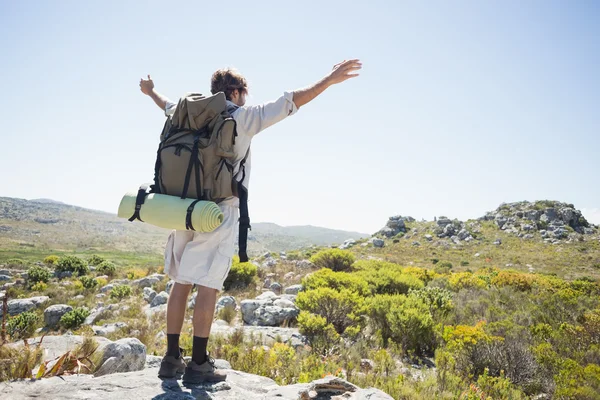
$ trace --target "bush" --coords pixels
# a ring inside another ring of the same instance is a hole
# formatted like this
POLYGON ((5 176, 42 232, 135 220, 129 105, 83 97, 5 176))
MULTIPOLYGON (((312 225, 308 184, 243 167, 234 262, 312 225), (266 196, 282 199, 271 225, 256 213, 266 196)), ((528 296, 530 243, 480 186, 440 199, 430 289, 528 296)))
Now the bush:
POLYGON ((50 279, 52 275, 50 270, 44 267, 37 266, 33 266, 28 269, 27 274, 28 274, 27 281, 29 287, 30 287, 39 282, 47 283, 50 279))
POLYGON ((236 315, 236 311, 234 307, 227 306, 220 309, 217 315, 217 318, 226 321, 227 323, 231 323, 234 319, 236 315))
POLYGON ((39 321, 39 317, 33 312, 24 312, 20 314, 15 316, 8 319, 7 327, 7 331, 11 338, 15 340, 26 339, 33 335, 37 327, 39 321))
POLYGON ((249 262, 243 263, 233 263, 227 277, 224 282, 224 289, 227 290, 238 287, 245 287, 249 285, 257 274, 257 266, 249 262))
POLYGON ((369 295, 370 291, 368 283, 362 278, 356 274, 343 272, 335 272, 327 268, 323 268, 305 277, 302 282, 304 290, 313 290, 322 287, 326 287, 337 290, 346 289, 357 293, 363 296, 369 295))
POLYGON ((129 269, 126 273, 126 277, 131 280, 139 279, 144 277, 147 276, 147 271, 139 268, 131 268, 133 269, 129 269))
POLYGON ((105 259, 97 255, 92 255, 88 261, 88 265, 91 266, 98 266, 104 262, 105 260, 105 259))
POLYGON ((55 255, 50 255, 46 257, 45 257, 43 261, 45 264, 52 265, 56 265, 59 259, 59 257, 55 255))
POLYGON ((57 263, 55 268, 57 272, 62 272, 69 271, 79 276, 87 274, 89 271, 89 267, 85 264, 83 260, 78 257, 74 256, 64 256, 59 259, 57 263))
POLYGON ((450 273, 453 267, 453 265, 449 262, 445 261, 437 264, 434 268, 434 272, 438 274, 446 274, 450 273))
POLYGON ((80 326, 85 320, 89 316, 90 312, 87 308, 79 307, 66 313, 61 317, 60 322, 61 326, 67 329, 74 329, 80 326))
POLYGON ((410 290, 409 295, 417 298, 424 302, 428 306, 430 311, 433 316, 444 316, 453 309, 452 294, 449 290, 437 287, 426 287, 418 290, 410 290))
POLYGON ((463 289, 472 288, 480 288, 482 289, 487 288, 488 284, 482 277, 476 276, 472 273, 466 272, 461 272, 459 273, 453 273, 449 276, 448 281, 450 288, 454 291, 459 291, 463 289))
POLYGON ((323 250, 311 257, 310 261, 316 266, 320 268, 328 268, 334 271, 349 271, 355 260, 354 255, 350 252, 339 249, 329 249, 327 250, 323 250))
POLYGON ((357 274, 361 279, 367 282, 373 294, 405 294, 412 290, 422 289, 425 286, 424 282, 413 276, 414 275, 403 274, 398 267, 393 268, 385 267, 387 268, 382 268, 377 271, 362 271, 357 274))
POLYGON ((419 355, 431 354, 434 349, 434 322, 428 306, 421 300, 415 296, 397 295, 377 295, 367 300, 366 308, 371 323, 381 336, 384 346, 387 346, 390 339, 401 346, 404 352, 419 355))
POLYGON ((359 321, 359 316, 362 311, 364 298, 358 294, 349 290, 343 290, 339 291, 329 288, 322 287, 315 290, 304 291, 299 293, 295 304, 301 309, 324 317, 328 323, 333 325, 337 333, 342 334, 350 325, 356 325, 359 321))
POLYGON ((13 258, 14 259, 10 259, 7 261, 7 265, 10 267, 20 267, 24 265, 26 265, 26 263, 25 261, 21 259, 13 258))
POLYGON ((30 287, 30 290, 34 291, 41 292, 47 289, 48 287, 48 285, 46 283, 42 282, 38 282, 36 283, 30 287))
POLYGON ((104 261, 97 265, 96 270, 99 274, 103 275, 112 276, 116 273, 116 268, 115 264, 109 261, 104 261))
POLYGON ((98 286, 98 281, 94 278, 86 276, 83 276, 79 278, 79 280, 84 288, 87 289, 92 289, 98 286))
POLYGON ((131 295, 132 293, 132 289, 130 286, 126 285, 118 285, 113 288, 110 293, 110 298, 113 299, 122 299, 131 295))
POLYGON ((329 353, 338 345, 340 338, 332 324, 328 323, 324 317, 304 311, 301 311, 298 317, 298 325, 300 333, 305 336, 308 342, 315 352, 324 355, 329 353))

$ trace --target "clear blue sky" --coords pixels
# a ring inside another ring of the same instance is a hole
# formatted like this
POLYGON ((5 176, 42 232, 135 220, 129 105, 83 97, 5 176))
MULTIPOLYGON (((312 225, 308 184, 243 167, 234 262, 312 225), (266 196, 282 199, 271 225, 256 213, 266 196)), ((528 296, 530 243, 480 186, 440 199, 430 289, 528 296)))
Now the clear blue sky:
POLYGON ((152 179, 155 154, 164 117, 152 101, 138 90, 139 79, 151 73, 158 90, 174 100, 189 90, 208 93, 210 76, 218 67, 236 66, 251 82, 249 103, 265 102, 322 78, 339 60, 359 57, 364 64, 360 77, 333 87, 290 118, 258 135, 254 140, 250 211, 252 220, 274 222, 283 225, 307 224, 372 233, 383 226, 389 216, 399 214, 428 219, 441 215, 463 219, 479 217, 503 202, 550 199, 572 202, 591 220, 600 224, 600 1, 366 1, 279 1, 177 2, 179 1, 0 1, 0 115, 2 123, 0 154, 0 196, 51 199, 116 213, 122 194, 152 179))

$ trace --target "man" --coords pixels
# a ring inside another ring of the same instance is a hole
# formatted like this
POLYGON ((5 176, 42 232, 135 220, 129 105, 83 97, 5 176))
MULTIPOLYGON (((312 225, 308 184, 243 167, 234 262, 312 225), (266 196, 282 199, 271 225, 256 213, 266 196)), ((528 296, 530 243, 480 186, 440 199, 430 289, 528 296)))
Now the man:
MULTIPOLYGON (((212 233, 202 233, 191 231, 174 231, 170 234, 165 251, 165 271, 174 282, 167 305, 167 351, 161 363, 159 377, 172 378, 183 372, 183 383, 195 383, 223 381, 227 374, 216 369, 206 350, 215 308, 216 298, 229 271, 233 254, 239 203, 238 198, 232 197, 218 203, 224 215, 224 222, 212 233), (187 366, 183 360, 179 346, 179 337, 183 323, 187 301, 192 285, 196 285, 198 291, 195 303, 193 318, 194 333, 192 359, 187 366)), ((235 145, 234 174, 246 189, 250 174, 250 142, 256 134, 291 115, 331 86, 357 76, 362 65, 358 59, 337 63, 331 72, 311 86, 291 92, 285 92, 278 100, 255 106, 245 106, 248 87, 246 79, 235 69, 222 69, 215 72, 211 80, 211 93, 221 92, 225 94, 229 111, 236 123, 237 135, 235 145)), ((147 80, 141 79, 140 90, 151 98, 167 115, 172 115, 177 105, 154 89, 154 84, 149 74, 147 80)))

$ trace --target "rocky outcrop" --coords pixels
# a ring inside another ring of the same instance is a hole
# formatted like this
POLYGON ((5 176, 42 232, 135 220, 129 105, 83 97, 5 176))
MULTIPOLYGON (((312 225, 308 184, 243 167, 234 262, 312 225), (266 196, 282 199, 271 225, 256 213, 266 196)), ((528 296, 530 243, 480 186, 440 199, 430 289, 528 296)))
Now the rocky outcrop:
POLYGON ((494 221, 498 228, 506 232, 514 234, 525 239, 531 239, 535 237, 533 233, 537 231, 546 242, 556 243, 562 240, 575 240, 578 235, 588 235, 597 233, 597 228, 587 222, 584 216, 570 204, 554 201, 545 201, 529 202, 520 202, 503 204, 494 211, 488 212, 479 220, 494 221))
POLYGON ((219 400, 294 400, 303 399, 392 400, 392 397, 377 389, 362 389, 340 378, 327 377, 309 383, 280 386, 269 378, 228 369, 226 381, 218 383, 186 386, 176 379, 161 379, 157 377, 158 368, 154 367, 132 372, 118 373, 96 377, 89 375, 75 375, 50 378, 39 381, 19 381, 3 384, 0 388, 0 397, 14 400, 39 399, 42 392, 44 398, 52 399, 77 400, 93 398, 111 400, 155 399, 168 400, 212 399, 219 400))
POLYGON ((382 236, 390 238, 395 236, 401 233, 406 233, 407 229, 405 223, 408 222, 413 222, 416 220, 411 217, 404 217, 399 215, 390 217, 384 228, 383 228, 374 235, 378 236, 382 236))

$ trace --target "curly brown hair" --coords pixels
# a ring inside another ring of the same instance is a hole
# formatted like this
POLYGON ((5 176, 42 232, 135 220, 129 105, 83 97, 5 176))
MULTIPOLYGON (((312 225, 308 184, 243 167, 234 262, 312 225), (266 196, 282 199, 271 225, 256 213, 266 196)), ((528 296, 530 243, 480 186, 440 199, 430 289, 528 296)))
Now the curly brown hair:
POLYGON ((248 90, 247 80, 234 68, 222 68, 213 73, 211 80, 211 93, 215 94, 219 92, 223 92, 228 100, 231 100, 231 93, 236 89, 242 92, 247 92, 248 90))

